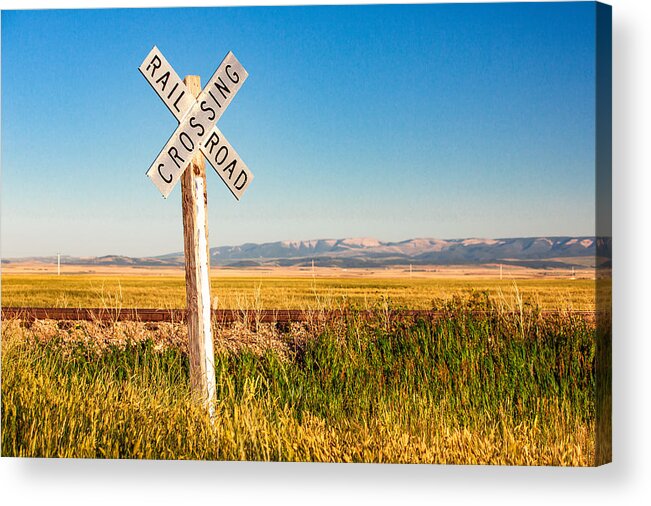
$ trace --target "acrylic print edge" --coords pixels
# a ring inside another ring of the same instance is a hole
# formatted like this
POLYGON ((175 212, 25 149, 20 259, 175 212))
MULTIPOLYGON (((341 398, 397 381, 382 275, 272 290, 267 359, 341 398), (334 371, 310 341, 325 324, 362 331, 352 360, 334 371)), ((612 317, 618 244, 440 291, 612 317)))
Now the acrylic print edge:
POLYGON ((597 323, 596 330, 595 395, 596 420, 595 429, 595 467, 612 462, 612 6, 596 2, 596 51, 595 156, 596 182, 595 234, 597 243, 596 252, 596 309, 597 323))

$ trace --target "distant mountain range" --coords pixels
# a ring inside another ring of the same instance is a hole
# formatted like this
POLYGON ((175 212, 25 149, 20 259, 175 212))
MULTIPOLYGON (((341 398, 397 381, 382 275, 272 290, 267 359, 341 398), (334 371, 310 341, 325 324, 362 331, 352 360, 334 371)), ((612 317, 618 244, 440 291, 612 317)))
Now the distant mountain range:
MULTIPOLYGON (((240 267, 269 266, 307 266, 311 265, 348 268, 361 267, 378 267, 394 265, 472 265, 494 263, 529 266, 539 268, 574 265, 585 266, 595 266, 596 237, 579 237, 543 237, 488 239, 471 238, 446 240, 430 238, 419 238, 396 242, 387 242, 369 238, 324 239, 300 241, 281 241, 258 244, 248 243, 237 246, 213 247, 210 251, 212 265, 240 267)), ((182 251, 153 257, 132 257, 113 255, 98 257, 61 257, 61 262, 68 265, 173 266, 183 265, 184 260, 182 251)), ((48 263, 56 262, 56 257, 32 257, 19 259, 6 259, 2 262, 32 261, 48 263)), ((611 247, 611 239, 606 239, 602 247, 609 251, 611 247)))

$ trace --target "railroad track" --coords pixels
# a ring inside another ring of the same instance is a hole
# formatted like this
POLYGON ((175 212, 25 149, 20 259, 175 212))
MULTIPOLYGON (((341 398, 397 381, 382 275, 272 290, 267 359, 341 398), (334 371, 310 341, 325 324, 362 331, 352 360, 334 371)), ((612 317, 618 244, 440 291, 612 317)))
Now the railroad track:
MULTIPOLYGON (((41 319, 64 320, 109 321, 174 322, 180 323, 185 322, 186 309, 109 308, 45 308, 23 307, 2 307, 2 319, 9 319, 13 318, 31 321, 41 319)), ((275 323, 308 322, 318 320, 327 320, 353 313, 340 310, 241 310, 218 309, 212 311, 212 321, 218 323, 230 323, 238 321, 265 323, 275 323)), ((419 317, 429 319, 439 318, 449 313, 431 310, 389 310, 388 315, 394 317, 419 317)), ((595 311, 578 310, 574 311, 561 311, 549 310, 540 312, 542 316, 549 316, 563 314, 579 315, 589 319, 594 318, 595 311)), ((376 315, 378 311, 356 311, 354 314, 362 317, 376 315)), ((487 314, 487 311, 474 311, 473 314, 487 314)))

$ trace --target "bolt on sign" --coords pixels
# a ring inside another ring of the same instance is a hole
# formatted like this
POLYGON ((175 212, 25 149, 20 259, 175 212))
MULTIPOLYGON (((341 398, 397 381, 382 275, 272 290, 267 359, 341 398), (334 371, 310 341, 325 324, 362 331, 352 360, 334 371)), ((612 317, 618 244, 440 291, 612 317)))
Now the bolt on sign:
POLYGON ((253 174, 215 124, 220 118, 249 75, 231 51, 228 53, 202 91, 197 99, 193 96, 156 46, 155 45, 138 69, 180 123, 147 172, 147 175, 166 198, 172 190, 195 153, 200 149, 238 201, 253 179, 253 174))
POLYGON ((253 174, 218 128, 216 124, 249 75, 232 52, 228 53, 202 91, 199 76, 188 76, 182 81, 155 45, 138 69, 178 121, 179 124, 146 173, 166 199, 181 178, 186 286, 186 307, 189 343, 190 375, 192 389, 205 402, 211 417, 214 413, 215 383, 214 357, 211 324, 210 273, 207 218, 207 199, 204 156, 236 198, 240 199, 253 179, 253 174))

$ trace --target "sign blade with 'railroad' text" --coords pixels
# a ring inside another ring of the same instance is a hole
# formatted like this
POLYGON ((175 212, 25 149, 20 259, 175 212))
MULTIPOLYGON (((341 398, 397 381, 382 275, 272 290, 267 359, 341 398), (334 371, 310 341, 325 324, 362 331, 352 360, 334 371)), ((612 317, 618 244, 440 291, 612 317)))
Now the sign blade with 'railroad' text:
POLYGON ((189 91, 186 86, 155 45, 139 68, 139 70, 179 122, 196 102, 195 97, 189 91))
MULTIPOLYGON (((192 95, 158 48, 154 46, 141 65, 139 70, 179 122, 183 119, 195 104, 201 105, 192 95)), ((253 180, 254 176, 218 128, 214 126, 201 144, 200 149, 238 201, 253 180)))
MULTIPOLYGON (((166 198, 169 195, 192 158, 213 132, 213 127, 230 103, 248 76, 247 72, 231 52, 229 52, 187 113, 182 115, 181 103, 188 94, 186 91, 179 99, 180 90, 176 96, 179 102, 171 102, 174 96, 172 92, 173 84, 168 93, 173 96, 168 99, 161 97, 180 122, 178 126, 147 172, 148 176, 166 198)), ((170 68, 164 71, 155 79, 158 71, 164 68, 164 57, 156 55, 157 47, 150 52, 151 60, 143 62, 140 68, 143 74, 151 84, 150 76, 158 86, 152 85, 159 95, 167 96, 161 82, 156 82, 164 76, 168 76, 165 88, 174 80, 170 68)), ((223 136, 216 134, 221 141, 223 136)))
POLYGON ((247 166, 225 138, 219 129, 215 126, 206 140, 201 149, 204 154, 217 173, 222 179, 237 200, 239 200, 246 189, 253 179, 254 176, 247 166))

